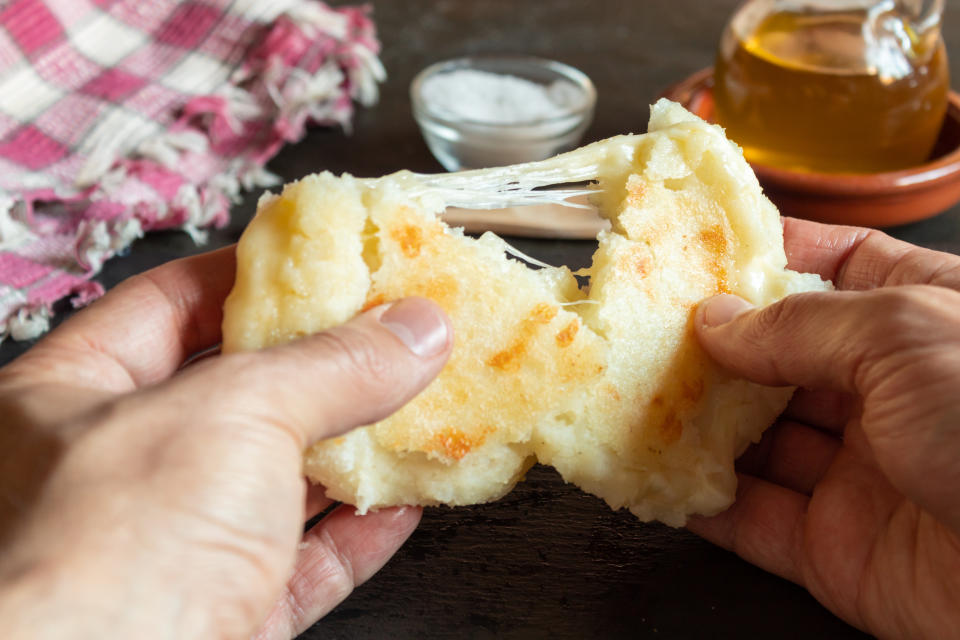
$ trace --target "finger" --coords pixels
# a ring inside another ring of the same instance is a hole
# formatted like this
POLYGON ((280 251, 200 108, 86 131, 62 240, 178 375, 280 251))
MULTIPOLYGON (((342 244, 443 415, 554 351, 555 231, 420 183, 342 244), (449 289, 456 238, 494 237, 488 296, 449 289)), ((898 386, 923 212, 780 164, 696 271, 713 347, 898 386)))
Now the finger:
POLYGON ((737 462, 737 470, 803 494, 812 495, 814 488, 828 470, 842 444, 840 440, 803 424, 787 421, 779 423, 765 432, 761 441, 746 451, 737 462))
POLYGON ((688 520, 687 529, 721 547, 733 552, 745 560, 765 570, 802 585, 802 534, 809 498, 802 494, 748 475, 738 474, 739 481, 736 500, 727 511, 712 517, 693 516, 688 520))
POLYGON ((186 369, 170 383, 191 399, 201 392, 206 399, 202 411, 214 412, 221 422, 276 426, 292 435, 301 449, 317 440, 333 436, 355 427, 373 423, 395 412, 424 388, 440 371, 448 358, 452 344, 452 329, 446 316, 438 306, 424 298, 408 298, 390 305, 383 305, 358 316, 344 325, 289 343, 258 352, 235 353, 199 363, 186 369))
POLYGON ((838 433, 842 432, 849 421, 853 412, 854 400, 849 394, 828 390, 812 390, 800 388, 796 392, 782 415, 782 418, 821 429, 830 432, 838 433))
POLYGON ((871 230, 855 227, 828 225, 795 218, 783 217, 784 246, 789 268, 799 272, 816 273, 825 279, 835 282, 845 263, 852 253, 864 240, 871 230))
POLYGON ((834 282, 837 288, 847 290, 866 290, 884 286, 911 284, 928 284, 945 287, 960 291, 960 257, 950 254, 917 247, 889 236, 879 231, 859 228, 828 225, 790 218, 784 218, 784 238, 789 268, 804 272, 814 272, 834 282))
POLYGON ((303 521, 308 523, 315 518, 333 506, 335 502, 327 497, 327 488, 318 484, 314 484, 305 478, 303 480, 307 485, 307 498, 304 503, 303 516, 303 521))
POLYGON ((891 368, 897 363, 929 355, 928 351, 941 349, 944 344, 960 340, 955 321, 956 310, 960 308, 960 294, 937 287, 904 286, 878 289, 867 292, 817 292, 791 295, 763 309, 756 309, 736 296, 722 295, 713 297, 701 304, 697 312, 695 326, 702 345, 718 363, 737 375, 768 385, 795 385, 817 390, 826 389, 859 394, 864 397, 893 372, 891 368))
POLYGON ((28 367, 49 381, 68 382, 73 385, 122 392, 159 381, 171 375, 191 355, 219 342, 223 303, 233 283, 235 270, 234 247, 228 247, 217 251, 174 261, 133 277, 117 286, 104 297, 66 322, 25 354, 18 366, 28 367))
POLYGON ((215 345, 196 352, 190 356, 181 364, 181 368, 187 367, 202 361, 206 359, 218 356, 222 354, 222 344, 217 344, 215 345))
POLYGON ((274 607, 256 638, 260 640, 287 640, 303 632, 342 601, 357 587, 378 571, 406 540, 416 527, 421 515, 421 509, 410 507, 383 510, 358 517, 353 508, 345 505, 340 507, 305 534, 293 571, 284 595, 274 607))
POLYGON ((334 501, 327 497, 325 487, 314 484, 305 478, 304 480, 307 486, 304 514, 304 521, 306 522, 318 516, 333 505, 334 501))

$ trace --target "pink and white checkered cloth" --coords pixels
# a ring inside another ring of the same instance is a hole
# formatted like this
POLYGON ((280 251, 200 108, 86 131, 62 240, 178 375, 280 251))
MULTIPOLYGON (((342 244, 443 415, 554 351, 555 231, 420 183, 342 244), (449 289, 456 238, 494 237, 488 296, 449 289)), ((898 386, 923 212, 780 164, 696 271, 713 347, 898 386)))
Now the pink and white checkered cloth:
POLYGON ((374 27, 365 8, 332 9, 317 0, 12 0, 0 2, 0 338, 31 339, 46 330, 53 302, 69 295, 78 306, 104 293, 100 285, 90 279, 106 261, 148 230, 182 228, 202 240, 202 227, 223 224, 241 188, 269 184, 273 179, 262 166, 286 142, 300 138, 308 121, 349 126, 354 102, 374 103, 383 74, 374 27))

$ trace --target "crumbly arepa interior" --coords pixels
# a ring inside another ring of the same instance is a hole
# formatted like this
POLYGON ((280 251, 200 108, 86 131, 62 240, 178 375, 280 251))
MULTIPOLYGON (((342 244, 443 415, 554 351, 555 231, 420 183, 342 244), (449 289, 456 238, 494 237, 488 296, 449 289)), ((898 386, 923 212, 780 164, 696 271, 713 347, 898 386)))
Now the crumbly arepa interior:
POLYGON ((564 479, 641 518, 681 526, 689 514, 716 514, 732 502, 736 486, 733 459, 781 413, 793 390, 752 384, 724 373, 703 353, 693 333, 693 315, 698 302, 720 292, 736 294, 763 306, 791 293, 829 288, 818 276, 787 271, 780 219, 740 152, 718 127, 703 122, 672 102, 654 105, 648 134, 611 138, 540 163, 436 177, 402 172, 373 180, 319 173, 286 186, 280 195, 266 195, 239 244, 236 284, 225 305, 224 352, 254 349, 287 342, 341 323, 367 308, 413 294, 430 298, 447 310, 455 330, 454 354, 440 376, 415 400, 388 419, 313 446, 305 455, 305 472, 334 499, 356 505, 359 511, 394 505, 464 505, 495 500, 509 491, 535 461, 555 467, 564 479), (534 269, 513 257, 507 243, 491 233, 474 240, 437 218, 445 206, 556 198, 539 186, 595 180, 594 202, 613 227, 600 235, 586 287, 565 267, 534 269))

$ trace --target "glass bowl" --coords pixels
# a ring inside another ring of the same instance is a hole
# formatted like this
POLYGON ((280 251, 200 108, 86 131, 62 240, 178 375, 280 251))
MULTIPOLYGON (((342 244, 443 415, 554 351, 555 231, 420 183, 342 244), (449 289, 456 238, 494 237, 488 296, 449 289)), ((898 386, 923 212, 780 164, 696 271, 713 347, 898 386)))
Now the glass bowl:
POLYGON ((433 155, 448 171, 499 166, 541 160, 576 147, 592 120, 596 101, 596 91, 590 79, 580 71, 563 63, 534 57, 516 56, 480 56, 454 59, 429 66, 414 78, 410 90, 414 116, 433 155), (451 73, 458 70, 471 70, 510 76, 535 83, 545 88, 560 86, 568 99, 552 116, 508 122, 493 122, 453 113, 424 92, 425 83, 435 76, 451 73))

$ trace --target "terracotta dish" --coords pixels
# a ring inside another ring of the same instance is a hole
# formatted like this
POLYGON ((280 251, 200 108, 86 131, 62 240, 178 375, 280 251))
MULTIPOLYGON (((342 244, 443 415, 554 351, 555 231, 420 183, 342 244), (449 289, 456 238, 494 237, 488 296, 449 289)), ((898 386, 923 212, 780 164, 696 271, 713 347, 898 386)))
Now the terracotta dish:
MULTIPOLYGON (((960 94, 951 91, 947 115, 931 160, 925 164, 906 170, 873 174, 831 174, 793 171, 752 163, 753 167, 767 195, 780 209, 783 214, 836 224, 883 227, 918 221, 941 213, 960 201, 960 94)), ((664 92, 663 96, 678 102, 705 120, 713 122, 714 112, 712 69, 704 69, 664 92)))

